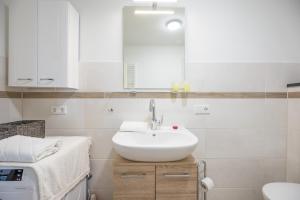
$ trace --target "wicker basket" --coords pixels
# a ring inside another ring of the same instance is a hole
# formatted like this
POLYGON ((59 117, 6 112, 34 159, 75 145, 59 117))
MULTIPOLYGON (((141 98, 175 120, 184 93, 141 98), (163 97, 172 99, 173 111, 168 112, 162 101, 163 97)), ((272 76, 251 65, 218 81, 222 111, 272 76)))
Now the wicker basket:
POLYGON ((6 138, 16 135, 21 135, 35 137, 44 138, 45 136, 45 121, 41 120, 28 120, 26 121, 20 121, 3 124, 0 124, 0 140, 6 138))

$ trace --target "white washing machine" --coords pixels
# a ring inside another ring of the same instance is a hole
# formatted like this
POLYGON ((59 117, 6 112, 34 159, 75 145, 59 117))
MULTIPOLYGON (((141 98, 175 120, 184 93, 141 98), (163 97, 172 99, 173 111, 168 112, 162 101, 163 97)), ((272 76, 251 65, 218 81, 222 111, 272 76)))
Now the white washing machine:
POLYGON ((89 137, 77 137, 58 137, 62 144, 59 151, 54 154, 43 159, 35 163, 2 162, 0 162, 0 200, 81 200, 87 200, 87 177, 90 171, 89 152, 91 141, 89 137))
POLYGON ((4 167, 0 167, 0 200, 38 200, 38 192, 36 179, 35 175, 31 169, 21 168, 4 167))
MULTIPOLYGON (((38 200, 38 189, 37 180, 35 174, 32 169, 28 168, 4 167, 0 167, 0 200, 38 200)), ((62 200, 87 200, 87 180, 83 179, 80 183, 75 186, 62 200)))

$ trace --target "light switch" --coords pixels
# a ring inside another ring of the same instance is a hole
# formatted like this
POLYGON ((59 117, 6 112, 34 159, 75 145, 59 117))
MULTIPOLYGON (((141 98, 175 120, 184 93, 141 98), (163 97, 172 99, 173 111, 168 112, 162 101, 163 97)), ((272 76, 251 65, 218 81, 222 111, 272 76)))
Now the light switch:
POLYGON ((59 106, 51 106, 51 107, 50 111, 52 115, 66 115, 67 113, 67 106, 65 105, 61 105, 59 106))
POLYGON ((210 114, 210 106, 208 105, 194 105, 194 114, 197 115, 206 115, 210 114))

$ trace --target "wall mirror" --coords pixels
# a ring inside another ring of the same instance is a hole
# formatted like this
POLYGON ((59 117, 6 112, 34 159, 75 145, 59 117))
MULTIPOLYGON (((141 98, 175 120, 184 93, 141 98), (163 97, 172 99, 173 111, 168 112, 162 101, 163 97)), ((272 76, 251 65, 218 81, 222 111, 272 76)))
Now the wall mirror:
POLYGON ((160 8, 127 6, 123 10, 123 44, 124 84, 124 88, 131 89, 170 89, 173 83, 179 83, 184 81, 185 75, 185 9, 176 7, 172 8, 168 7, 160 8))

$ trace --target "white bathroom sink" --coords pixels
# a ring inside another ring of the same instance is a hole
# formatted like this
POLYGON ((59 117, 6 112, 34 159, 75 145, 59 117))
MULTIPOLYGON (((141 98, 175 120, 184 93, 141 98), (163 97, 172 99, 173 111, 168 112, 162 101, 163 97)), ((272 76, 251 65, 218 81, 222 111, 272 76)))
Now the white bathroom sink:
POLYGON ((168 127, 163 127, 158 130, 148 130, 144 132, 117 132, 112 139, 114 148, 117 153, 121 156, 127 159, 135 161, 154 162, 163 162, 180 160, 185 158, 193 152, 196 147, 198 143, 198 138, 188 130, 184 128, 174 130, 168 127))

